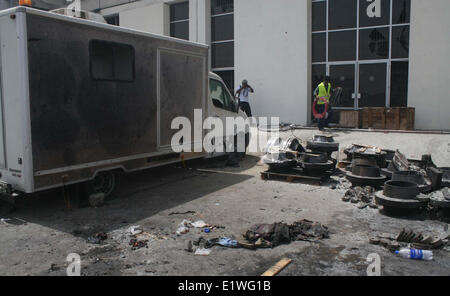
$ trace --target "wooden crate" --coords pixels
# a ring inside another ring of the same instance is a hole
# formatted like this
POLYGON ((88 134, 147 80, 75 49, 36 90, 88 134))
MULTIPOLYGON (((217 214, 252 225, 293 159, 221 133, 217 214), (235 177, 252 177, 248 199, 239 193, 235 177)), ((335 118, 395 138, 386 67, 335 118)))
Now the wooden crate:
POLYGON ((389 130, 400 130, 400 122, 401 112, 401 108, 390 108, 386 109, 386 129, 389 130))
POLYGON ((339 127, 345 127, 360 128, 361 126, 361 112, 353 110, 346 111, 348 110, 342 110, 340 113, 339 127))
POLYGON ((415 108, 403 108, 403 109, 400 115, 400 130, 414 130, 415 128, 415 108))
POLYGON ((362 111, 362 127, 365 128, 381 129, 385 129, 386 121, 386 108, 384 107, 372 107, 368 108, 364 108, 362 111))
POLYGON ((391 130, 414 130, 415 118, 415 108, 387 108, 386 111, 386 129, 391 130))

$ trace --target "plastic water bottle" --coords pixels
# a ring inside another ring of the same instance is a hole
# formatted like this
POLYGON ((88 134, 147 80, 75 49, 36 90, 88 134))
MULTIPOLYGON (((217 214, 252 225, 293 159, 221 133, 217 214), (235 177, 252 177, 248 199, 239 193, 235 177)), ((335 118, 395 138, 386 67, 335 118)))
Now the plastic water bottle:
POLYGON ((404 248, 403 248, 399 251, 395 251, 396 254, 402 256, 400 257, 407 258, 417 260, 425 260, 429 261, 433 260, 433 252, 431 251, 414 249, 404 248))

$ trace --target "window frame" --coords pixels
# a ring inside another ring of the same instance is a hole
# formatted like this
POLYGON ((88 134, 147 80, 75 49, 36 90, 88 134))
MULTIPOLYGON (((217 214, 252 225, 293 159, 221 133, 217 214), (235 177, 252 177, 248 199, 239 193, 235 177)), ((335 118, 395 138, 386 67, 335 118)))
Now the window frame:
POLYGON ((135 81, 136 75, 135 66, 136 54, 134 46, 129 44, 103 40, 99 39, 91 39, 89 42, 89 70, 91 79, 95 81, 104 81, 117 82, 132 83, 135 81), (118 79, 114 77, 112 78, 99 78, 94 76, 93 71, 93 43, 100 42, 104 44, 112 46, 113 51, 112 49, 113 55, 112 59, 113 77, 115 73, 115 45, 124 46, 129 47, 132 51, 132 79, 128 80, 129 79, 118 79))
MULTIPOLYGON (((234 8, 234 0, 233 3, 233 7, 232 11, 230 11, 223 13, 217 13, 213 11, 213 7, 211 7, 210 15, 211 25, 211 35, 210 33, 211 40, 210 44, 211 60, 211 67, 212 67, 211 71, 216 72, 216 71, 220 72, 233 71, 234 73, 235 67, 235 58, 234 53, 235 43, 234 45, 235 39, 235 24, 234 13, 235 15, 234 8), (228 15, 232 15, 233 17, 233 38, 228 40, 214 40, 213 37, 212 27, 213 19, 217 17, 226 16, 228 15), (233 52, 233 65, 231 66, 214 67, 213 62, 214 64, 215 56, 213 56, 213 48, 218 48, 216 47, 221 44, 232 44, 233 52)), ((234 82, 232 86, 234 89, 234 82)))
POLYGON ((169 11, 170 9, 169 16, 169 33, 170 37, 176 38, 184 40, 189 40, 190 38, 189 29, 189 20, 190 22, 189 13, 189 1, 181 1, 183 2, 179 2, 171 4, 170 3, 169 11), (172 7, 181 4, 187 4, 188 14, 187 19, 184 19, 172 20, 172 7), (186 23, 187 25, 187 34, 186 38, 181 38, 173 35, 172 33, 173 25, 176 24, 183 24, 181 23, 186 23))
MULTIPOLYGON (((326 4, 326 23, 325 30, 320 31, 318 30, 315 31, 311 30, 311 39, 312 39, 312 35, 324 33, 326 34, 326 54, 325 61, 318 62, 314 62, 311 56, 310 65, 324 65, 326 69, 326 75, 329 75, 330 66, 340 64, 354 64, 358 65, 368 63, 380 63, 384 62, 388 65, 387 70, 386 103, 386 107, 391 106, 391 78, 392 74, 391 70, 393 62, 400 62, 404 61, 409 62, 410 58, 410 52, 407 57, 397 57, 393 55, 394 51, 394 36, 393 32, 398 27, 408 27, 409 35, 411 31, 411 6, 407 7, 409 13, 407 22, 397 23, 394 20, 394 2, 397 0, 389 0, 389 23, 386 25, 378 25, 366 27, 360 25, 360 0, 351 0, 357 2, 357 10, 356 12, 357 20, 355 28, 336 29, 330 29, 330 2, 334 0, 312 0, 312 3, 316 3, 320 2, 326 4), (389 28, 389 34, 388 57, 379 59, 360 59, 360 31, 364 30, 385 28, 389 28), (356 31, 356 58, 353 60, 334 61, 330 59, 330 50, 334 50, 330 46, 330 34, 337 32, 344 32, 346 31, 356 31)), ((359 82, 357 84, 359 73, 356 69, 355 76, 355 96, 359 91, 359 82)), ((350 108, 353 109, 358 108, 357 103, 355 103, 355 107, 350 108)), ((310 11, 313 18, 312 5, 310 11)), ((404 0, 409 2, 410 6, 410 0, 404 0)), ((349 108, 340 108, 343 109, 351 109, 349 108)), ((359 102, 357 98, 355 102, 359 102)), ((311 50, 312 48, 312 41, 311 42, 311 50)), ((411 41, 409 38, 409 45, 411 41)))

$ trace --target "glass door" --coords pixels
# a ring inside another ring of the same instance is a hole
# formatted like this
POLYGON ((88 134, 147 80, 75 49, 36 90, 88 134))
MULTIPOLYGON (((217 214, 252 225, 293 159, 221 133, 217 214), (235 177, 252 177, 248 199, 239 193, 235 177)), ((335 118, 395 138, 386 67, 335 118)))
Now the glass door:
POLYGON ((331 83, 333 88, 342 87, 343 91, 338 104, 333 104, 333 107, 337 109, 352 109, 357 108, 355 100, 355 93, 356 63, 352 63, 350 64, 329 64, 328 72, 331 79, 331 83))
POLYGON ((376 63, 359 63, 358 70, 359 84, 359 93, 357 103, 357 108, 372 107, 383 107, 387 106, 387 85, 388 71, 387 62, 378 62, 376 63))

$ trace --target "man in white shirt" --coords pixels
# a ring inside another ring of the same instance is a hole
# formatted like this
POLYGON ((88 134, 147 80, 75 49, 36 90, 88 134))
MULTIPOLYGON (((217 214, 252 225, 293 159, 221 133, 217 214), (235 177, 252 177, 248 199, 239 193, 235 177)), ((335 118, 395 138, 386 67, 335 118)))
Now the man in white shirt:
POLYGON ((249 85, 247 80, 243 80, 241 85, 237 90, 234 97, 238 97, 240 101, 239 105, 242 111, 246 113, 246 114, 249 118, 252 117, 251 108, 250 109, 249 98, 249 93, 254 93, 254 89, 249 85))

